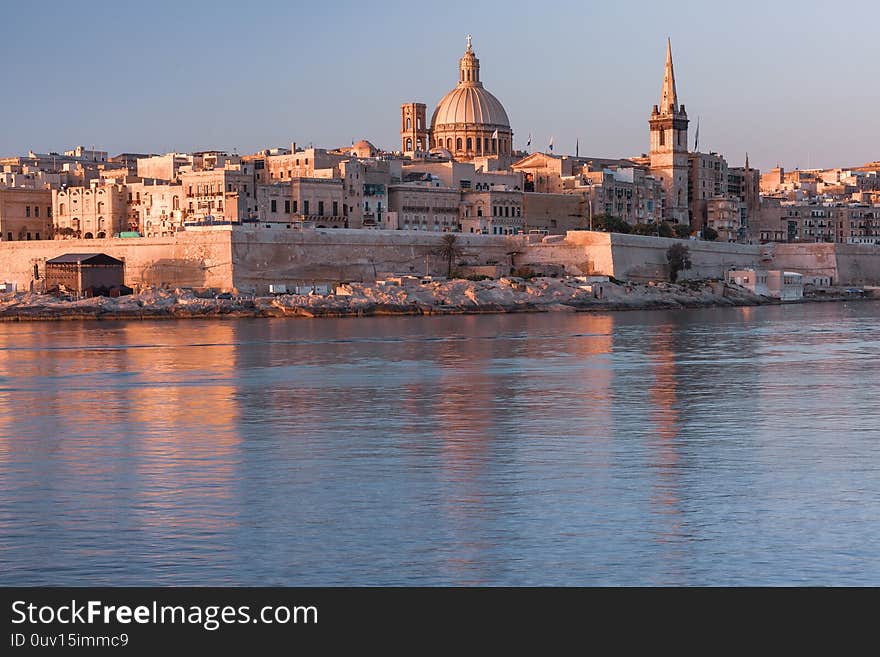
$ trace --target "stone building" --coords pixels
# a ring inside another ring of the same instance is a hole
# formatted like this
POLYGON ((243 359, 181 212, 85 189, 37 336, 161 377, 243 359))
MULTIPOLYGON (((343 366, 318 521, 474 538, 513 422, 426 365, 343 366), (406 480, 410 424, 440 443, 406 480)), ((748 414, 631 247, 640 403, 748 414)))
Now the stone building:
POLYGON ((343 183, 342 179, 294 178, 286 181, 257 187, 257 210, 258 220, 262 223, 277 223, 320 228, 340 228, 345 227, 346 220, 342 213, 343 201, 343 183))
POLYGON ((146 237, 169 236, 183 229, 187 218, 186 195, 182 184, 163 184, 141 182, 126 184, 130 207, 129 220, 129 228, 139 232, 146 237))
POLYGON ((493 189, 488 191, 463 191, 461 195, 461 231, 467 233, 477 233, 497 235, 512 235, 524 230, 524 220, 522 215, 523 195, 522 191, 493 189))
POLYGON ((249 163, 242 163, 211 170, 185 172, 180 174, 179 178, 184 190, 183 208, 187 214, 187 221, 196 223, 211 222, 227 222, 236 223, 257 215, 257 205, 253 165, 249 163))
POLYGON ((650 160, 650 172, 662 182, 665 193, 665 201, 663 211, 664 219, 689 225, 688 198, 688 119, 684 104, 678 103, 671 51, 671 44, 668 40, 667 45, 666 62, 660 104, 653 107, 649 122, 651 135, 650 160))
POLYGON ((715 230, 718 234, 717 240, 727 242, 745 241, 746 225, 745 206, 738 197, 728 194, 721 194, 705 201, 706 215, 705 225, 715 230))
POLYGON ((124 283, 125 262, 102 253, 94 253, 80 254, 73 253, 60 256, 47 260, 45 266, 46 287, 50 289, 54 287, 61 287, 73 293, 80 294, 91 292, 100 293, 121 287, 124 283))
POLYGON ((389 211, 383 226, 389 229, 452 232, 459 231, 461 227, 460 218, 461 192, 458 188, 442 186, 440 181, 430 182, 424 181, 393 185, 389 187, 388 207, 389 211))
POLYGON ((37 189, 18 187, 0 187, 0 241, 12 241, 50 239, 52 234, 52 191, 48 189, 37 189))
POLYGON ((728 193, 728 166, 724 157, 714 152, 706 153, 692 152, 687 155, 688 170, 687 189, 688 206, 691 225, 699 229, 707 224, 707 204, 708 200, 728 193))
POLYGON ((122 184, 105 183, 95 180, 90 186, 70 187, 52 191, 52 205, 55 237, 107 238, 129 229, 129 207, 126 187, 122 184))

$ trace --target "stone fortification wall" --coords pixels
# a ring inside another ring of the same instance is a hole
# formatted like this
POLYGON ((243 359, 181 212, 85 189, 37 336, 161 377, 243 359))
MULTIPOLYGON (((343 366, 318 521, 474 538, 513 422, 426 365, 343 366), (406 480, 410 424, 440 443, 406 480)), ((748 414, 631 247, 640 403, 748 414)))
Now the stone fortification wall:
POLYGON ((569 231, 562 241, 529 245, 523 264, 556 262, 564 265, 570 274, 604 274, 624 280, 661 280, 668 277, 666 251, 673 243, 684 243, 689 247, 693 268, 680 274, 682 279, 723 278, 724 272, 729 269, 761 266, 761 248, 757 246, 692 240, 679 240, 668 238, 585 231, 569 231))
POLYGON ((36 285, 38 290, 44 279, 46 260, 68 253, 103 253, 125 261, 125 283, 136 288, 151 285, 175 287, 213 287, 227 289, 232 288, 231 233, 228 229, 194 233, 184 232, 172 237, 152 238, 20 241, 0 243, 0 278, 4 282, 15 282, 20 290, 30 290, 34 282, 34 264, 38 267, 40 278, 36 285))
MULTIPOLYGON (((234 285, 238 290, 265 293, 271 283, 285 284, 314 281, 367 281, 386 274, 446 275, 447 263, 437 253, 444 234, 427 232, 341 229, 292 230, 283 228, 241 227, 233 232, 232 255, 234 266, 234 285)), ((454 264, 465 263, 470 266, 500 265, 509 267, 512 252, 522 249, 524 238, 456 233, 461 255, 454 264)))
POLYGON ((773 264, 774 268, 790 270, 809 275, 831 276, 833 284, 842 285, 880 285, 880 246, 864 244, 843 244, 818 243, 814 244, 772 244, 773 264))

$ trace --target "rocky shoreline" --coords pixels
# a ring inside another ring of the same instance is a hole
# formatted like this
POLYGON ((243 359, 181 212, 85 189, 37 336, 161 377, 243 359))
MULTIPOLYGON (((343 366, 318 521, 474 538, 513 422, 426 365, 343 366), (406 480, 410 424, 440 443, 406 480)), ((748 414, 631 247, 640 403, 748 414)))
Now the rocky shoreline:
MULTIPOLYGON (((0 297, 0 321, 19 321, 244 318, 300 318, 470 314, 532 312, 575 312, 746 306, 778 304, 778 300, 755 295, 744 289, 717 281, 686 281, 679 284, 665 283, 634 284, 615 281, 587 281, 582 278, 538 278, 527 280, 512 278, 474 281, 460 279, 414 284, 380 282, 339 285, 330 295, 303 295, 289 294, 266 297, 221 295, 187 289, 171 290, 152 288, 135 295, 113 298, 100 297, 72 300, 31 293, 8 294, 0 297)), ((854 300, 841 290, 803 301, 825 301, 854 300)))

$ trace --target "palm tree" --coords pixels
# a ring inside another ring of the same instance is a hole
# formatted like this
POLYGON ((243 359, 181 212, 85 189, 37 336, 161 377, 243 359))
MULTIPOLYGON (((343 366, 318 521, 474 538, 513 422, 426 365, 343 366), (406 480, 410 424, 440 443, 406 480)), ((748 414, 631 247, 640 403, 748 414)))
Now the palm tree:
POLYGON ((447 278, 451 278, 453 262, 462 255, 462 251, 458 244, 458 239, 456 235, 451 233, 445 233, 442 238, 441 245, 437 251, 437 255, 445 260, 447 264, 447 278))

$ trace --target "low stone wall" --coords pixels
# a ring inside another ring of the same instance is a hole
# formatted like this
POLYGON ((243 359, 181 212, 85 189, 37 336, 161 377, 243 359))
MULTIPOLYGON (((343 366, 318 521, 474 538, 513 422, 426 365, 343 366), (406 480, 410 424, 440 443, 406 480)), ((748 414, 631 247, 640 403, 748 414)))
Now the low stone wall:
POLYGON ((649 280, 665 280, 668 275, 666 253, 671 244, 682 243, 688 246, 694 268, 681 273, 680 278, 687 279, 722 278, 729 268, 759 267, 761 248, 757 246, 726 243, 585 231, 569 231, 562 242, 529 245, 523 264, 552 262, 564 265, 569 274, 603 274, 626 280, 642 281, 649 280))
MULTIPOLYGON (((35 264, 43 280, 46 260, 67 253, 104 253, 125 261, 127 286, 207 287, 265 294, 272 283, 296 284, 317 281, 368 281, 388 273, 446 275, 447 265, 438 253, 443 237, 442 233, 332 229, 300 230, 259 226, 225 226, 182 232, 172 237, 121 239, 0 242, 0 282, 15 282, 21 290, 32 289, 35 264)), ((677 241, 688 245, 694 268, 681 273, 684 279, 723 278, 725 270, 746 268, 785 269, 811 275, 829 276, 838 285, 880 285, 880 247, 869 245, 804 244, 745 245, 571 230, 565 237, 552 236, 545 242, 533 236, 511 237, 456 233, 461 254, 454 265, 468 271, 494 271, 504 275, 513 267, 533 266, 542 272, 560 268, 575 275, 602 274, 635 281, 667 279, 666 250, 677 241)))
POLYGON ((152 238, 19 241, 0 243, 0 280, 16 283, 19 289, 28 290, 34 287, 34 264, 38 269, 40 277, 35 286, 39 288, 45 276, 45 261, 63 254, 74 253, 103 253, 125 261, 125 283, 132 287, 155 286, 232 288, 231 232, 227 229, 194 233, 184 232, 172 237, 152 238))
MULTIPOLYGON (((448 263, 437 253, 443 238, 443 233, 376 230, 337 229, 295 230, 283 228, 241 227, 233 231, 232 256, 234 267, 234 285, 238 290, 262 294, 267 292, 269 284, 317 281, 367 281, 389 273, 446 276, 448 263)), ((469 266, 510 266, 511 253, 523 250, 524 238, 457 233, 457 243, 462 255, 453 264, 465 263, 469 266)))
POLYGON ((835 285, 880 285, 880 247, 866 244, 843 244, 817 243, 815 244, 774 244, 771 249, 774 268, 790 270, 809 275, 830 276, 835 285))

